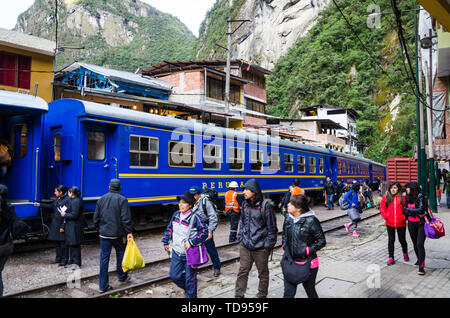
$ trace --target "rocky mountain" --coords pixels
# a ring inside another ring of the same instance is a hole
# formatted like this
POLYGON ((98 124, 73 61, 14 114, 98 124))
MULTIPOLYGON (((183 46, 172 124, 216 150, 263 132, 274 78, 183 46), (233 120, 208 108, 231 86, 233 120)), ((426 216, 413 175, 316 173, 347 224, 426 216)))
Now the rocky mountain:
MULTIPOLYGON (((148 67, 163 60, 191 59, 196 42, 196 38, 180 20, 168 14, 159 11, 144 2, 137 0, 58 0, 58 45, 61 49, 57 56, 57 68, 61 68, 75 60, 133 72, 138 68, 148 67)), ((19 16, 15 29, 30 34, 54 40, 56 35, 55 0, 35 0, 34 4, 26 11, 19 16)))
MULTIPOLYGON (((197 50, 197 56, 201 58, 226 57, 226 52, 215 45, 217 43, 226 47, 227 16, 237 20, 251 20, 245 23, 232 35, 233 45, 232 57, 251 61, 268 69, 273 69, 279 58, 285 55, 300 37, 305 36, 316 21, 320 12, 329 5, 330 0, 218 0, 207 16, 200 30, 200 35, 197 50)), ((233 30, 240 25, 236 21, 233 25, 233 30)))

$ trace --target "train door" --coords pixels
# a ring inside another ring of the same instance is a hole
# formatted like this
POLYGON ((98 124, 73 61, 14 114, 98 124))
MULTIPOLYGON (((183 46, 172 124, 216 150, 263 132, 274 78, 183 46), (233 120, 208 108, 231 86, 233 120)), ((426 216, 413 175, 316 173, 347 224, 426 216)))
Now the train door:
POLYGON ((81 142, 82 152, 80 157, 81 161, 81 165, 80 169, 81 173, 82 195, 85 201, 92 201, 97 199, 108 191, 109 181, 118 176, 118 172, 117 159, 111 156, 114 140, 114 130, 117 126, 104 126, 84 124, 82 138, 81 142))
POLYGON ((333 157, 327 157, 327 168, 328 166, 327 176, 331 176, 330 177, 333 183, 337 181, 337 158, 333 157))
POLYGON ((31 118, 24 116, 13 116, 8 124, 8 129, 10 133, 9 140, 14 151, 13 160, 7 175, 7 185, 9 189, 9 199, 13 201, 29 201, 33 200, 33 188, 36 184, 37 180, 32 180, 35 173, 33 170, 33 159, 38 163, 39 150, 33 148, 33 122, 31 118))

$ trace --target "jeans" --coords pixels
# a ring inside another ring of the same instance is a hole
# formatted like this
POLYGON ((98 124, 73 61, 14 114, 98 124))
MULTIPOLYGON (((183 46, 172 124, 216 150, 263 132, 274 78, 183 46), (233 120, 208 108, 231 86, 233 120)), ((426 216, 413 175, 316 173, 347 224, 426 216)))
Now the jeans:
MULTIPOLYGON (((318 267, 315 268, 311 269, 310 270, 311 274, 309 279, 306 282, 302 283, 303 286, 308 297, 309 298, 318 298, 318 295, 315 288, 315 284, 318 271, 318 267)), ((294 298, 297 290, 297 285, 291 283, 284 279, 284 293, 283 298, 294 298)))
POLYGON ((100 262, 99 285, 100 290, 106 290, 109 285, 109 279, 108 272, 110 256, 112 248, 114 246, 116 253, 116 266, 117 276, 119 281, 123 281, 129 277, 127 273, 123 272, 122 267, 122 262, 126 246, 124 243, 122 238, 114 239, 105 239, 100 237, 100 245, 101 249, 100 256, 100 262))
POLYGON ((229 243, 235 242, 237 239, 237 233, 239 222, 240 217, 240 213, 235 212, 231 210, 226 213, 226 214, 230 219, 230 228, 229 243))
POLYGON ((449 208, 450 210, 450 191, 446 191, 446 202, 447 208, 449 208))
POLYGON ((197 298, 197 270, 190 268, 187 264, 186 255, 179 255, 174 251, 172 251, 172 255, 170 267, 170 278, 176 285, 184 290, 187 298, 197 298))
POLYGON ((212 238, 204 242, 204 244, 209 255, 214 269, 220 269, 221 267, 221 262, 219 258, 218 252, 215 245, 214 239, 212 236, 212 238))
POLYGON ((327 193, 327 205, 329 210, 333 209, 334 208, 333 199, 334 195, 333 194, 329 195, 327 193))
MULTIPOLYGON (((390 226, 385 226, 387 227, 388 239, 388 250, 389 256, 390 258, 394 258, 394 253, 395 233, 395 228, 390 226)), ((403 254, 408 252, 408 250, 406 238, 406 227, 398 227, 397 230, 398 238, 400 242, 402 249, 403 254)))

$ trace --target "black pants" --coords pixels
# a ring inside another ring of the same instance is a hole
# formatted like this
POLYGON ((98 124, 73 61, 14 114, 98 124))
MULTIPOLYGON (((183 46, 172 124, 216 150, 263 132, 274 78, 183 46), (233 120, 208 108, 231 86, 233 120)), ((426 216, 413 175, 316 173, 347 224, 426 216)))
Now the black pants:
MULTIPOLYGON (((311 275, 309 279, 305 282, 303 283, 302 284, 309 299, 310 298, 318 298, 318 295, 315 288, 316 279, 318 271, 318 267, 311 269, 311 275)), ((291 283, 284 279, 284 298, 294 298, 297 290, 297 285, 291 283)))
POLYGON ((408 221, 408 230, 412 241, 414 246, 414 250, 418 260, 419 264, 420 267, 424 267, 425 257, 425 248, 424 246, 426 237, 425 235, 424 224, 419 224, 421 223, 417 222, 408 221))
MULTIPOLYGON (((395 258, 394 257, 394 253, 395 233, 395 229, 394 227, 386 226, 387 227, 388 239, 388 249, 389 257, 395 258)), ((400 242, 402 249, 403 253, 407 253, 408 251, 406 237, 406 227, 398 227, 397 230, 398 238, 400 242)))
POLYGON ((75 264, 81 267, 81 245, 77 245, 75 246, 67 246, 68 251, 69 249, 70 255, 70 259, 69 263, 71 264, 75 264))
POLYGON ((4 266, 8 258, 11 254, 13 250, 13 243, 11 242, 12 243, 7 243, 3 245, 0 245, 0 298, 4 297, 3 296, 3 289, 2 272, 4 268, 4 266))
POLYGON ((68 263, 69 259, 69 250, 66 245, 65 242, 66 241, 56 241, 56 256, 55 260, 57 263, 66 264, 68 263))

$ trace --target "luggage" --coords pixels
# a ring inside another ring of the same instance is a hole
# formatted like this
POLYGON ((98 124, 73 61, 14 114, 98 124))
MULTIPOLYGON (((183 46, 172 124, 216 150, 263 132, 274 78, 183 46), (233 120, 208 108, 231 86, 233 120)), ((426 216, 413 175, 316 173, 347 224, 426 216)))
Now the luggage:
POLYGON ((359 211, 355 208, 350 208, 352 209, 348 209, 347 213, 350 218, 352 221, 353 222, 359 222, 361 219, 359 211))
POLYGON ((339 205, 342 210, 346 210, 349 209, 350 206, 347 200, 345 200, 345 197, 346 193, 343 193, 339 199, 338 201, 339 205))
POLYGON ((438 239, 444 236, 445 236, 445 231, 443 222, 438 218, 435 218, 432 213, 430 208, 429 207, 429 212, 431 216, 431 220, 430 220, 425 216, 425 222, 424 228, 426 237, 433 239, 438 239))

